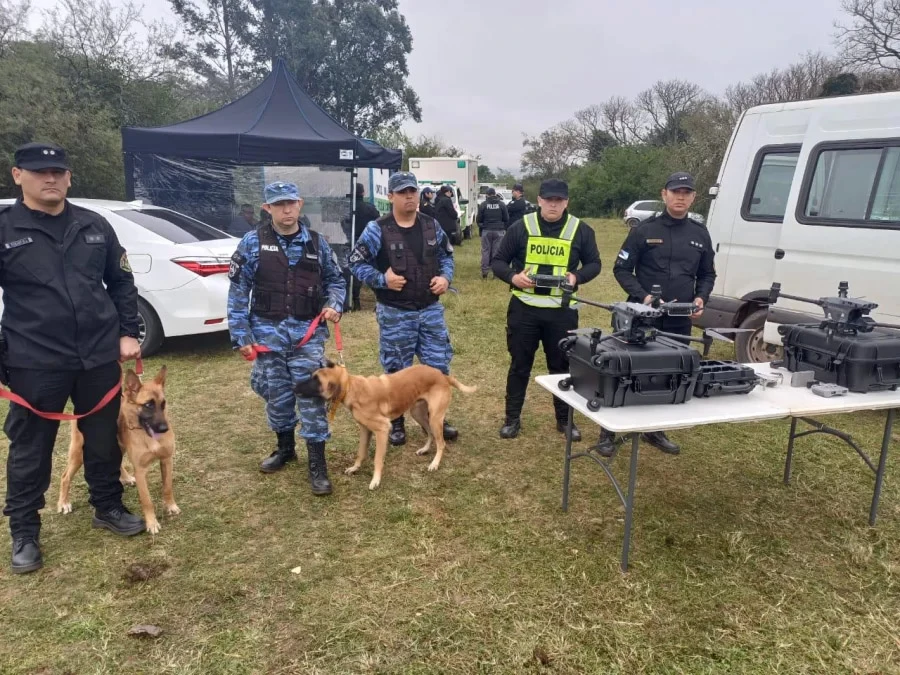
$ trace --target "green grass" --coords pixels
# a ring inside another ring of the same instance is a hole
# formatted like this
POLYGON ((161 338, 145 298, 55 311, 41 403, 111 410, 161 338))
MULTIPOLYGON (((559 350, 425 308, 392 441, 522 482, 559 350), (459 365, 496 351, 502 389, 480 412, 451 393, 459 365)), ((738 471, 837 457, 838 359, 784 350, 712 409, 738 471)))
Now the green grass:
MULTIPOLYGON (((518 441, 499 441, 507 359, 504 324, 508 294, 501 282, 479 280, 477 240, 457 248, 459 295, 445 299, 455 349, 454 374, 480 391, 467 397, 455 392, 450 418, 461 431, 436 474, 424 470, 430 459, 413 455, 421 433, 413 430, 409 446, 390 450, 381 489, 369 492, 370 463, 354 478, 341 474, 354 458, 357 434, 347 411, 339 412, 328 454, 335 495, 313 498, 302 465, 265 477, 256 466, 272 449, 274 435, 265 426, 262 403, 248 388, 249 365, 234 355, 223 337, 174 341, 145 367, 150 375, 164 362, 169 368, 168 398, 178 444, 174 493, 183 515, 163 518, 160 536, 121 539, 92 528, 82 473, 73 483, 73 515, 44 511, 45 570, 17 578, 0 565, 0 673, 201 673, 205 675, 267 673, 900 673, 900 493, 894 462, 890 461, 877 528, 865 525, 873 478, 855 455, 838 441, 816 436, 798 441, 793 486, 781 485, 788 421, 711 427, 671 434, 685 449, 680 457, 670 457, 648 448, 641 454, 630 574, 618 571, 623 511, 600 469, 586 462, 574 464, 570 512, 560 511, 563 440, 555 431, 550 395, 532 384, 518 441), (149 623, 164 629, 157 640, 127 636, 131 626, 149 623), (135 581, 134 564, 152 571, 147 581, 135 581)), ((357 374, 377 373, 377 329, 372 311, 342 321, 347 363, 357 374)), ((622 298, 609 271, 625 230, 615 221, 595 222, 605 269, 584 291, 584 296, 606 300, 622 298)), ((879 445, 883 418, 872 413, 830 419, 874 451, 879 445)), ((61 432, 48 503, 55 504, 68 435, 61 432)), ((609 325, 605 311, 584 309, 581 325, 609 325)), ((137 494, 129 487, 125 503, 138 510, 137 494)), ((154 471, 151 489, 159 505, 159 478, 154 471)), ((615 469, 624 478, 628 463, 620 456, 615 469)), ((582 420, 587 440, 596 433, 582 420)))

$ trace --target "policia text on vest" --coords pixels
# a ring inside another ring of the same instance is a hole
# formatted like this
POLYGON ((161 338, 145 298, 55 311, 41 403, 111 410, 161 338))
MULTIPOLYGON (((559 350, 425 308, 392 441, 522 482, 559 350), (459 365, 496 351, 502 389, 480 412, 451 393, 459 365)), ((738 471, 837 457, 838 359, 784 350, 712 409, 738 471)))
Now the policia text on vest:
MULTIPOLYGON (((506 438, 514 438, 518 433, 521 413, 536 351, 541 344, 546 354, 548 373, 563 373, 568 371, 568 361, 557 344, 569 331, 578 327, 578 313, 575 307, 561 308, 561 289, 533 288, 516 288, 511 281, 518 272, 563 276, 570 272, 578 285, 588 283, 600 273, 601 264, 594 231, 586 224, 563 210, 559 219, 551 221, 536 213, 528 214, 509 228, 492 263, 493 274, 512 286, 507 316, 507 345, 511 360, 507 379, 506 400, 506 420, 501 435, 506 438)), ((553 398, 558 428, 564 429, 568 414, 568 407, 558 399, 553 398)))

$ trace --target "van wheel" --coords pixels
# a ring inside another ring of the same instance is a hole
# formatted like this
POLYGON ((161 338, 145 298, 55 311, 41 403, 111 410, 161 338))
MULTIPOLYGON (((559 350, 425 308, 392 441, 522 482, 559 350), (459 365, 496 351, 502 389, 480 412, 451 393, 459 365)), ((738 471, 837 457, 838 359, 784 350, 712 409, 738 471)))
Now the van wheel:
POLYGON ((141 298, 138 298, 138 310, 139 342, 141 346, 141 353, 142 357, 149 357, 156 353, 162 345, 165 336, 159 318, 151 306, 141 298))
POLYGON ((634 218, 630 218, 625 223, 627 227, 632 228, 637 227, 640 223, 639 219, 634 218))
POLYGON ((780 346, 767 344, 763 339, 764 327, 768 312, 767 308, 763 308, 751 313, 746 317, 739 327, 743 329, 753 329, 752 333, 739 333, 735 343, 736 360, 743 363, 767 363, 782 358, 783 350, 780 346))

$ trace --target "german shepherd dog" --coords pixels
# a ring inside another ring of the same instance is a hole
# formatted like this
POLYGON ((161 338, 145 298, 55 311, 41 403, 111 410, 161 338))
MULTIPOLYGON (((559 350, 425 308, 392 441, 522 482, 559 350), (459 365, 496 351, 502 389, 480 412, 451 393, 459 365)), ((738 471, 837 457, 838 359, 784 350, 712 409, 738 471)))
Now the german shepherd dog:
MULTIPOLYGON (((172 493, 175 438, 167 417, 165 392, 166 370, 164 365, 152 381, 145 383, 130 369, 126 372, 118 421, 118 443, 134 468, 133 478, 127 471, 123 462, 120 479, 124 485, 137 485, 139 496, 147 531, 156 535, 160 529, 147 483, 147 470, 156 459, 160 462, 163 487, 163 502, 166 512, 172 516, 181 513, 172 493)), ((73 508, 68 498, 71 480, 83 463, 83 451, 84 439, 75 422, 72 422, 67 466, 61 480, 57 509, 59 513, 70 513, 73 508)))
POLYGON ((427 434, 426 444, 415 453, 420 456, 429 452, 432 442, 436 444, 436 455, 428 467, 429 472, 438 469, 444 452, 443 423, 451 398, 451 386, 465 393, 474 393, 478 387, 470 387, 430 366, 415 365, 391 374, 366 377, 350 375, 346 368, 328 361, 324 367, 315 371, 309 380, 300 383, 294 388, 298 396, 320 397, 330 402, 332 414, 341 403, 348 408, 359 426, 359 446, 355 463, 344 472, 349 475, 355 474, 367 457, 370 439, 374 433, 376 446, 373 475, 368 489, 373 490, 380 485, 392 419, 399 417, 408 411, 427 434))

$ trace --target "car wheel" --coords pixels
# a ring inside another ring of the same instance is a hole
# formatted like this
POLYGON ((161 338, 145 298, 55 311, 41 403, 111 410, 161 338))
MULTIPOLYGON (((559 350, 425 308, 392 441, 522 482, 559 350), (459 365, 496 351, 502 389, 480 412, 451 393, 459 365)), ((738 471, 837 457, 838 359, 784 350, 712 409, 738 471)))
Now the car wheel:
POLYGON ((629 218, 625 223, 627 227, 632 228, 636 227, 640 224, 640 220, 636 218, 629 218))
POLYGON ((768 344, 763 340, 764 327, 768 312, 767 308, 762 308, 748 315, 739 327, 743 329, 752 329, 753 333, 739 333, 735 343, 735 348, 737 360, 744 363, 766 363, 782 358, 783 350, 780 346, 768 344))
POLYGON ((138 311, 139 339, 142 357, 147 357, 151 356, 157 352, 161 346, 164 340, 164 335, 161 323, 156 313, 150 305, 142 299, 138 297, 138 311))

